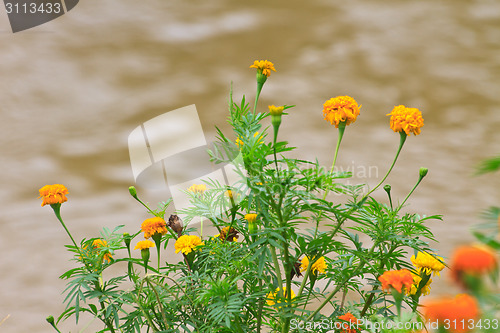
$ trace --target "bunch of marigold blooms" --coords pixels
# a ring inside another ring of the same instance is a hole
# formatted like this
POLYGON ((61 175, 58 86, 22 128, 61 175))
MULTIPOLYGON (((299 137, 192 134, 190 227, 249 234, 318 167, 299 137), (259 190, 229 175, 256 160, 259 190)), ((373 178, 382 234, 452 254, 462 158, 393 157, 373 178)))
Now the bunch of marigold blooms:
POLYGON ((481 315, 480 300, 488 294, 486 283, 486 277, 489 276, 495 281, 498 275, 498 260, 494 251, 490 248, 484 245, 466 245, 457 248, 452 255, 450 267, 452 279, 464 290, 464 293, 453 296, 444 296, 425 303, 422 308, 426 318, 443 332, 457 333, 474 332, 476 325, 480 325, 481 315))
MULTIPOLYGON (((453 297, 444 297, 427 303, 423 308, 426 317, 442 323, 446 320, 477 320, 480 316, 480 310, 476 296, 482 292, 482 281, 485 275, 494 275, 498 273, 498 261, 493 251, 483 246, 468 246, 457 249, 452 259, 451 268, 453 278, 467 292, 453 297)), ((405 295, 414 298, 417 302, 421 295, 429 294, 432 274, 437 275, 445 268, 443 259, 435 254, 420 252, 410 259, 415 267, 412 271, 405 269, 387 271, 378 277, 382 290, 392 294, 399 314, 401 313, 401 303, 405 295)), ((360 112, 361 107, 351 96, 337 96, 326 101, 323 106, 324 119, 339 129, 339 146, 345 127, 355 122, 360 112)), ((415 108, 398 105, 389 113, 391 130, 400 134, 401 138, 400 150, 407 136, 420 134, 424 122, 421 112, 415 108)), ((145 240, 139 241, 134 249, 140 249, 146 270, 149 257, 149 249, 156 246, 158 251, 158 269, 160 265, 160 243, 162 238, 168 231, 168 224, 159 215, 144 221, 141 226, 145 240)), ((42 205, 51 205, 67 232, 66 227, 59 214, 60 205, 67 201, 66 195, 68 191, 63 184, 46 185, 40 189, 40 196, 43 200, 42 205)), ((183 234, 182 226, 176 229, 175 253, 181 252, 185 258, 192 257, 198 248, 204 245, 201 237, 183 234)), ((303 272, 311 273, 310 278, 313 284, 318 275, 325 273, 328 267, 324 257, 310 257, 305 254, 300 263, 296 263, 294 273, 298 275, 303 272)), ((251 68, 257 68, 258 95, 263 84, 275 69, 273 64, 266 60, 255 61, 251 68)), ((269 306, 277 306, 289 296, 295 298, 294 291, 279 287, 267 294, 266 301, 269 306)), ((270 105, 269 109, 275 132, 275 141, 283 112, 287 107, 270 105)), ((222 241, 238 242, 237 230, 229 226, 222 229, 220 233, 213 237, 222 241)), ((249 213, 244 216, 251 235, 257 233, 259 229, 256 213, 249 213)), ((350 311, 336 318, 341 322, 358 325, 360 321, 350 311)), ((207 189, 206 185, 194 185, 187 189, 198 197, 202 197, 207 189)), ((106 240, 97 239, 92 242, 92 249, 107 247, 106 240)), ((468 332, 467 327, 457 327, 443 332, 442 327, 440 332, 459 333, 468 332)), ((357 333, 360 331, 347 324, 340 333, 357 333)), ((105 253, 102 261, 111 261, 112 257, 110 253, 105 253)), ((263 139, 256 131, 253 136, 260 143, 263 139)), ((237 137, 236 145, 243 149, 243 141, 237 137)), ((229 190, 226 195, 232 199, 234 194, 229 190)), ((335 164, 338 149, 338 145, 333 159, 335 164)), ((130 193, 138 200, 135 190, 130 193)), ((76 245, 70 234, 72 241, 76 245)))

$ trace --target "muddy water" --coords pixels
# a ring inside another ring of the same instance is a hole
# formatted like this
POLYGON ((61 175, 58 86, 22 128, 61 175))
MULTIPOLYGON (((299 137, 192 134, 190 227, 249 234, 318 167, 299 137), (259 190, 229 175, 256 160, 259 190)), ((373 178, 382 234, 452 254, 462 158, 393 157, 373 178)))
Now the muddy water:
MULTIPOLYGON (((57 276, 73 266, 63 246, 69 242, 47 206, 41 209, 36 190, 45 184, 64 183, 70 188, 70 202, 63 206, 63 214, 76 237, 96 237, 101 227, 123 224, 133 233, 147 214, 128 197, 127 188, 133 181, 127 146, 127 135, 142 122, 179 107, 196 103, 207 138, 214 138, 214 124, 228 131, 224 118, 230 81, 234 81, 234 96, 246 94, 253 99, 254 71, 247 69, 254 59, 267 58, 277 65, 262 95, 262 104, 297 104, 283 124, 282 139, 299 148, 293 155, 311 159, 317 156, 322 164, 330 165, 337 132, 320 117, 323 102, 333 96, 351 94, 362 106, 361 117, 347 130, 337 165, 377 168, 370 175, 358 174, 357 180, 373 186, 387 169, 398 145, 398 136, 389 129, 386 115, 394 105, 403 104, 422 109, 426 123, 420 136, 408 138, 397 166, 388 180, 396 197, 403 198, 416 181, 420 165, 430 168, 430 173, 411 199, 408 210, 428 214, 444 214, 444 221, 431 224, 439 242, 434 248, 447 257, 455 245, 472 240, 468 232, 482 209, 499 202, 499 175, 472 177, 473 167, 482 159, 500 152, 500 3, 493 1, 309 1, 236 3, 228 0, 179 2, 122 0, 81 2, 71 13, 38 28, 12 35, 5 13, 0 16, 0 41, 1 155, 0 274, 0 318, 11 315, 0 328, 2 332, 51 332, 43 318, 61 313, 64 283, 57 276)), ((144 197, 151 202, 165 200, 155 192, 142 191, 144 197)), ((84 321, 77 329, 95 333, 95 326, 84 321)), ((66 323, 62 331, 78 331, 72 322, 66 323)))

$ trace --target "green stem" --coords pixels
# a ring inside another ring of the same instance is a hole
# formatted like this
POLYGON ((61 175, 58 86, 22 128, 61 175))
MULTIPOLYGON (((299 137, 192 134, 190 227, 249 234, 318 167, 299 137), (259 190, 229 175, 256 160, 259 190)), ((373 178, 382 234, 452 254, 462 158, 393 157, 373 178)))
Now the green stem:
MULTIPOLYGON (((343 288, 346 283, 353 277, 356 276, 366 263, 365 259, 361 258, 359 263, 351 275, 347 277, 340 283, 337 286, 327 297, 312 314, 308 317, 308 321, 312 320, 317 313, 327 304, 328 304, 331 299, 336 295, 339 290, 343 288)), ((370 257, 374 250, 376 246, 376 244, 374 244, 367 254, 367 257, 370 257)))
POLYGON ((334 157, 331 168, 330 173, 333 174, 333 173, 337 158, 340 145, 345 131, 346 125, 346 123, 344 122, 340 122, 338 128, 339 132, 338 134, 338 138, 334 155, 334 157))
POLYGON ((257 82, 257 89, 256 93, 254 106, 253 110, 253 114, 255 115, 257 107, 259 97, 264 83, 261 83, 257 82))
POLYGON ((403 131, 401 132, 400 133, 400 141, 398 149, 395 157, 390 168, 382 180, 371 190, 364 196, 362 200, 367 197, 381 185, 386 179, 392 170, 398 158, 407 137, 406 133, 403 131))
MULTIPOLYGON (((76 249, 81 253, 80 249, 77 245, 74 239, 69 231, 66 226, 60 214, 60 204, 54 204, 50 206, 52 207, 57 218, 60 222, 71 240, 76 249)), ((82 253, 82 257, 83 259, 83 255, 82 253)))
POLYGON ((397 213, 404 205, 409 198, 413 193, 420 183, 422 181, 423 177, 419 177, 419 179, 415 185, 405 198, 401 204, 398 207, 395 212, 397 213))
MULTIPOLYGON (((260 333, 261 331, 262 319, 262 315, 264 303, 264 299, 261 297, 259 300, 258 310, 257 319, 257 333, 260 333)), ((261 293, 263 288, 262 281, 263 280, 259 278, 259 293, 261 293)))
POLYGON ((281 290, 277 293, 281 293, 283 283, 282 280, 280 266, 279 268, 279 263, 277 258, 276 249, 271 244, 270 246, 269 244, 272 257, 273 263, 274 264, 277 278, 278 285, 280 289, 281 290))

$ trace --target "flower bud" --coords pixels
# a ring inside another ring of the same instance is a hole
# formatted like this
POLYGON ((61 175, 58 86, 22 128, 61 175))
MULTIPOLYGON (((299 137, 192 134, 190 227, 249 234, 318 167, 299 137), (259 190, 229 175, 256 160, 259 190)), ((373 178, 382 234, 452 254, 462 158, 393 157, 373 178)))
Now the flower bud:
POLYGON ((267 76, 265 75, 261 72, 257 72, 256 77, 257 82, 259 85, 263 85, 266 81, 267 80, 267 76))
POLYGON ((180 236, 182 235, 183 225, 182 221, 178 215, 176 215, 172 214, 169 218, 168 223, 167 225, 175 232, 180 236))
POLYGON ((51 315, 47 317, 46 320, 47 322, 53 326, 55 325, 54 317, 51 315))
POLYGON ((124 233, 123 234, 123 239, 125 244, 127 248, 130 248, 131 238, 130 234, 126 232, 124 233))
POLYGON ((420 178, 424 178, 427 174, 428 172, 428 168, 421 167, 419 171, 419 174, 420 178))
POLYGON ((388 184, 383 187, 385 191, 389 194, 390 194, 391 189, 391 185, 389 184, 388 184))
POLYGON ((137 198, 137 191, 135 187, 134 186, 130 186, 129 188, 129 192, 133 198, 134 197, 136 200, 137 198))
POLYGON ((141 256, 146 266, 149 261, 150 256, 150 252, 149 248, 143 248, 145 249, 141 249, 141 256))

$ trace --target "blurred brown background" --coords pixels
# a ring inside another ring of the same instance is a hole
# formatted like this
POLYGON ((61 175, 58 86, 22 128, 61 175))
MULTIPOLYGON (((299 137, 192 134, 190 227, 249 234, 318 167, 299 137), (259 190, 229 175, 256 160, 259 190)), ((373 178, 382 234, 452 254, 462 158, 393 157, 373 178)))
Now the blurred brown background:
MULTIPOLYGON (((433 245, 442 256, 449 256, 454 246, 473 240, 468 231, 484 208, 499 203, 498 173, 474 178, 472 172, 479 161, 500 152, 500 3, 496 1, 325 1, 254 1, 247 4, 227 0, 207 1, 82 1, 70 13, 39 27, 12 35, 5 11, 0 10, 0 117, 1 148, 0 281, 0 320, 10 313, 10 317, 0 328, 1 332, 52 332, 44 317, 61 313, 65 282, 57 277, 73 266, 63 245, 70 243, 49 207, 41 208, 37 190, 45 184, 62 183, 70 189, 69 201, 61 209, 68 225, 77 238, 97 236, 102 226, 113 227, 123 223, 131 234, 148 215, 130 197, 126 188, 133 183, 127 145, 128 134, 143 122, 171 110, 196 103, 207 138, 214 138, 214 124, 228 131, 225 120, 230 82, 234 82, 235 99, 245 93, 252 102, 255 89, 255 71, 248 68, 256 58, 273 61, 277 70, 266 83, 261 99, 261 111, 269 104, 296 104, 282 124, 281 138, 300 148, 293 155, 330 165, 337 136, 336 130, 322 119, 322 103, 331 97, 348 94, 362 104, 360 118, 347 129, 337 165, 346 167, 354 165, 379 167, 379 178, 385 173, 396 151, 399 135, 390 131, 386 115, 397 104, 420 108, 426 121, 420 136, 408 138, 397 166, 389 178, 394 196, 401 201, 417 179, 419 166, 426 166, 431 171, 410 201, 407 210, 427 214, 444 214, 444 221, 431 224, 440 243, 433 245)), ((85 319, 77 329, 72 320, 61 326, 62 332, 96 332, 85 319)), ((167 199, 143 190, 142 195, 151 202, 167 199)), ((376 185, 377 177, 356 180, 376 185)), ((374 195, 385 200, 381 190, 374 195)))

